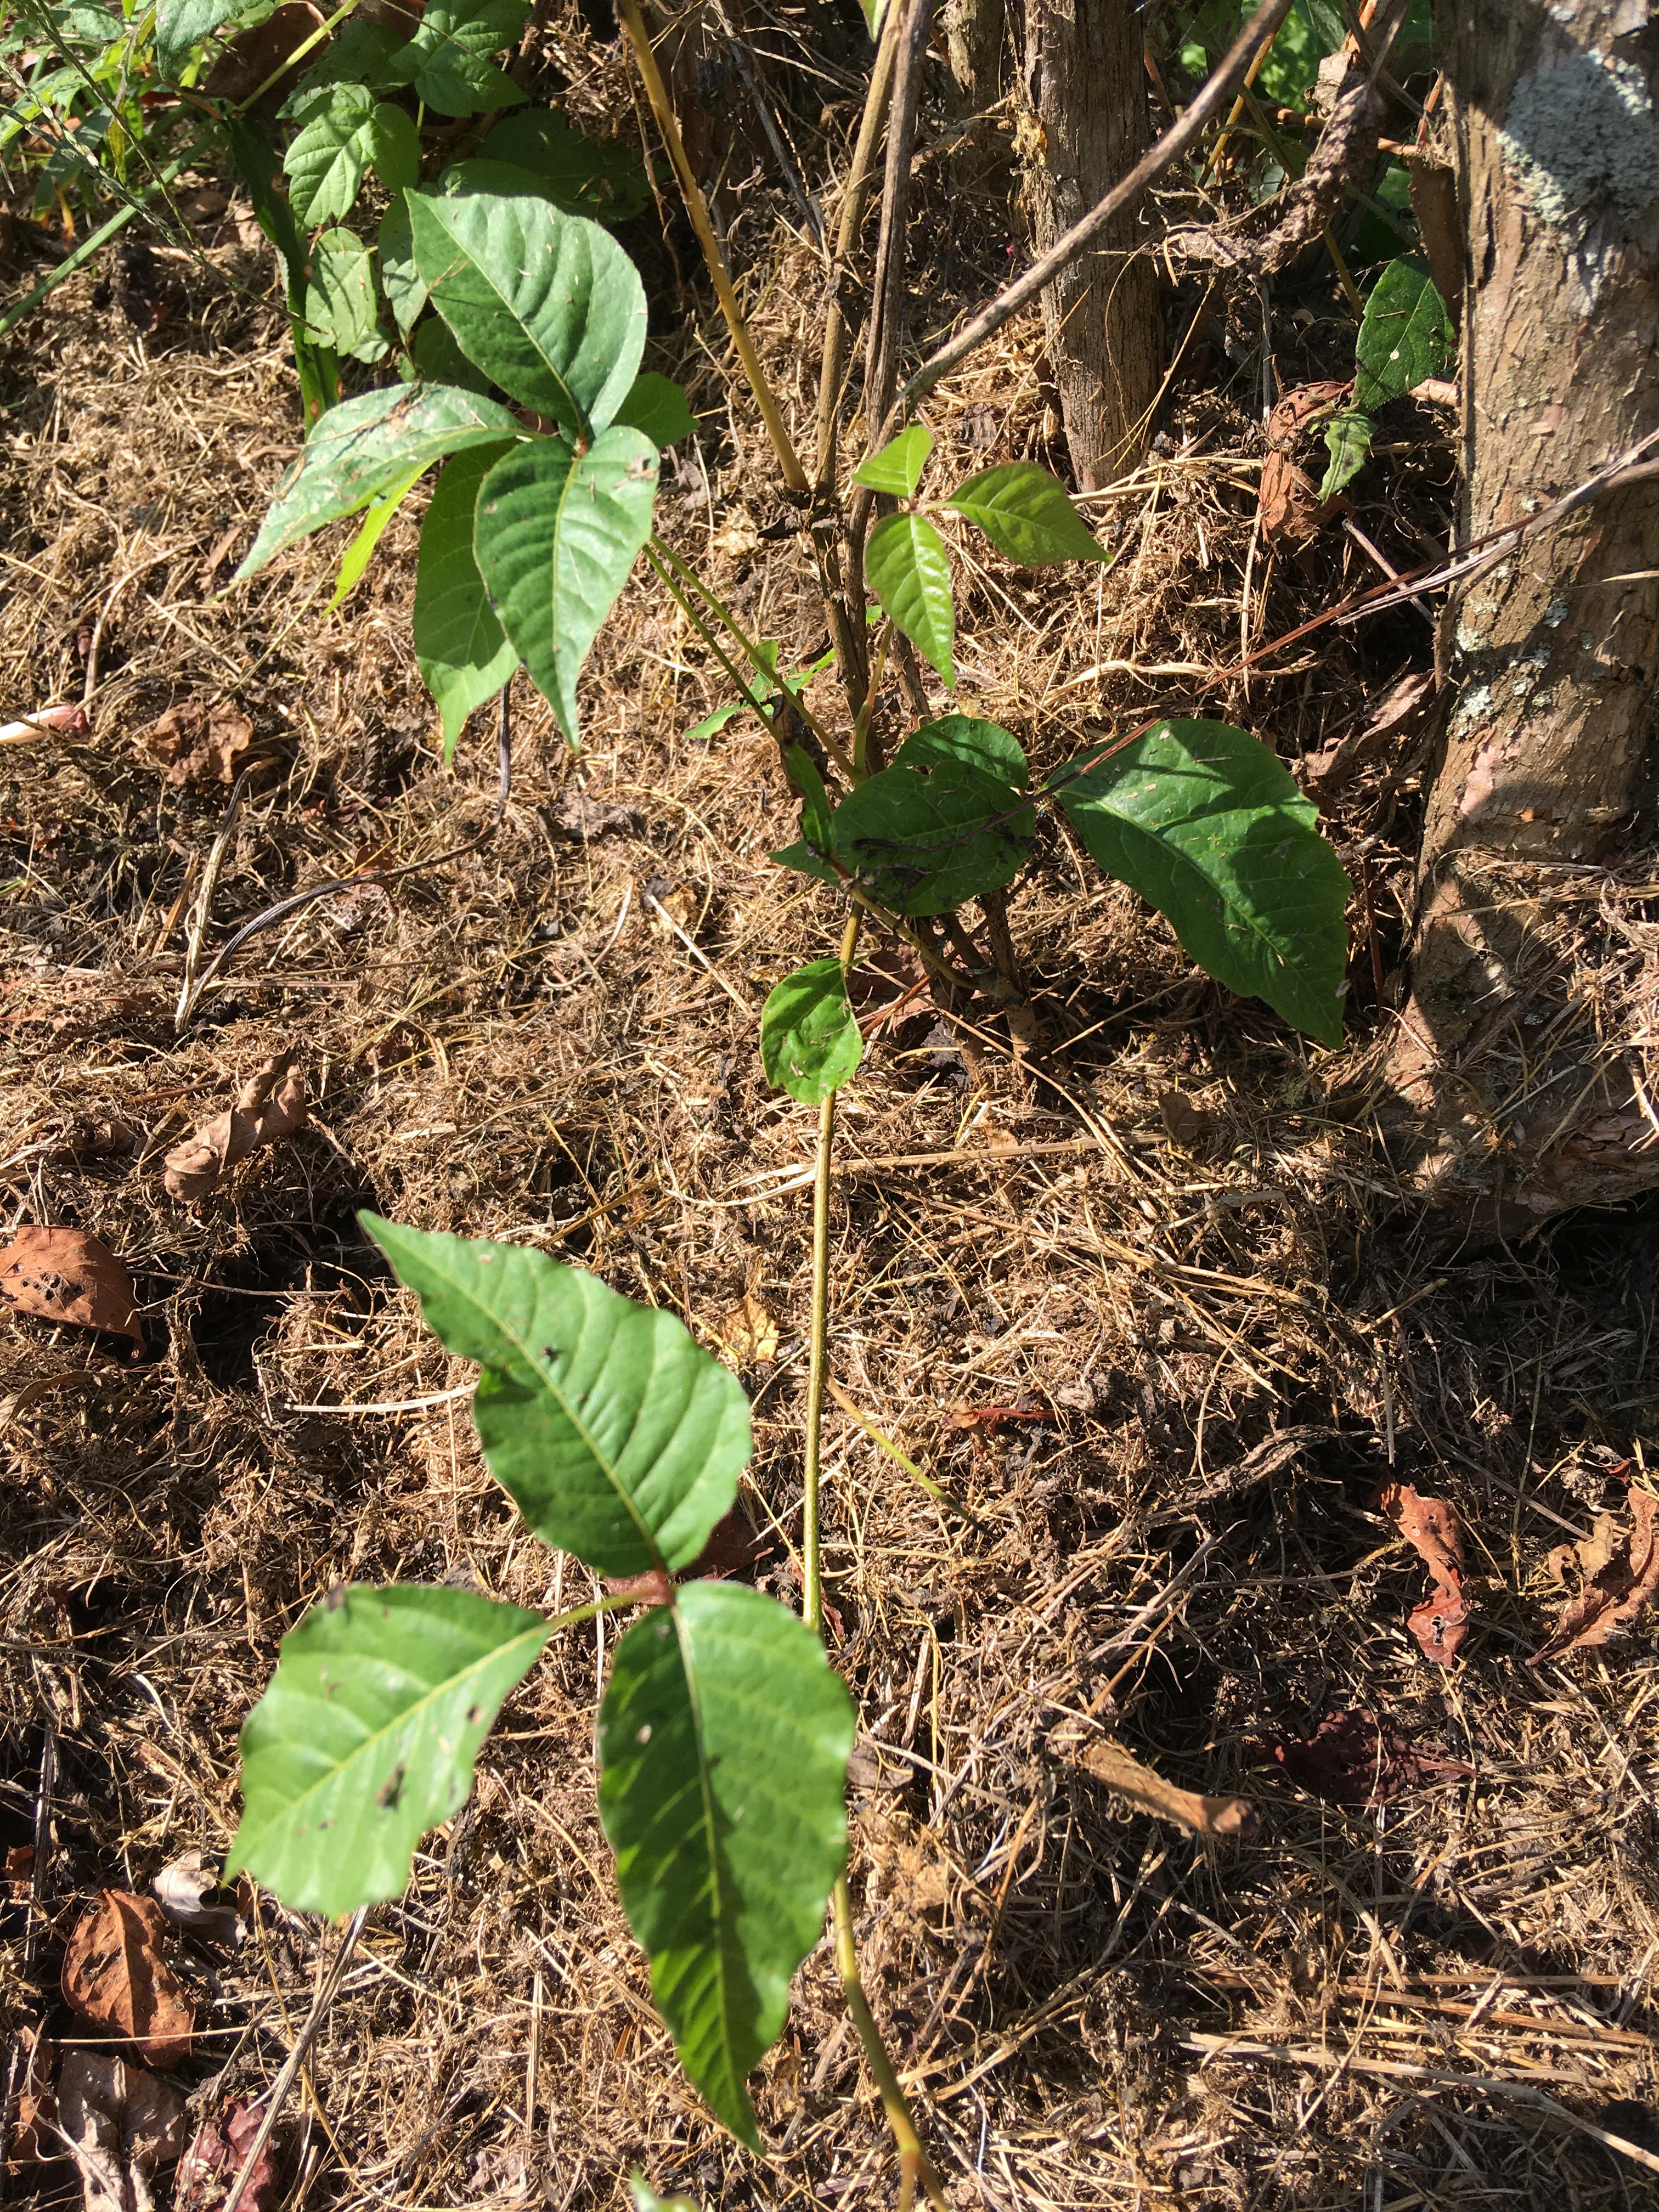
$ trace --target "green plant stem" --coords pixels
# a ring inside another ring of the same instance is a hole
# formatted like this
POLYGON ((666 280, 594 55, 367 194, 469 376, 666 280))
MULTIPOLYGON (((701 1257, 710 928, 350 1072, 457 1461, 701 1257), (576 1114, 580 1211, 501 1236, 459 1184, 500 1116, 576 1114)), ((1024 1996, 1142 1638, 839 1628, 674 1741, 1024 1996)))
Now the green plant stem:
POLYGON ((713 228, 706 201, 690 166, 637 0, 617 0, 617 8, 656 122, 675 172, 687 210, 726 320, 786 482, 790 490, 805 495, 811 485, 755 348, 713 228))
POLYGON ((769 690, 781 685, 822 745, 849 781, 854 781, 853 767, 841 745, 825 728, 801 695, 784 685, 720 598, 687 562, 653 533, 649 543, 659 562, 668 562, 702 598, 769 690))
MULTIPOLYGON (((832 1090, 820 1104, 814 1182, 812 1269, 808 1382, 804 1442, 803 1563, 803 1619, 815 1634, 823 1635, 823 1605, 820 1498, 822 1414, 827 1369, 830 1243, 829 1212, 836 1095, 832 1090)), ((848 917, 839 955, 843 971, 849 969, 856 952, 861 918, 856 909, 848 917)))
POLYGON ((670 574, 665 557, 669 550, 653 536, 645 549, 647 559, 692 627, 711 651, 744 703, 769 728, 771 725, 762 698, 750 689, 747 679, 731 659, 670 574))
POLYGON ((153 183, 145 187, 101 226, 78 244, 58 266, 0 318, 0 337, 3 337, 112 238, 205 150, 208 141, 200 139, 160 173, 153 183))
POLYGON ((832 1891, 831 1912, 837 1966, 847 2004, 901 2157, 900 2212, 908 2212, 918 2179, 935 2212, 948 2212, 942 2188, 918 2136, 902 2088, 863 1990, 858 1967, 854 1930, 847 1877, 843 1872, 832 1891))

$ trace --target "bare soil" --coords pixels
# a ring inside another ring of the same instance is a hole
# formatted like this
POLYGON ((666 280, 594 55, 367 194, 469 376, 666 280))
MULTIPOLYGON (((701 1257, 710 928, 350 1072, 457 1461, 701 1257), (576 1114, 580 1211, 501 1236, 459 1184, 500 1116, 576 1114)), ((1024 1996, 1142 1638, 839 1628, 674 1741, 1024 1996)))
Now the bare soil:
MULTIPOLYGON (((1370 760, 1333 805, 1331 828, 1360 890, 1349 1046, 1319 1052, 1194 974, 1164 927, 1051 829, 1011 904, 1041 1038, 1013 1037, 994 1007, 947 1022, 896 958, 867 939, 860 987, 873 1028, 865 1068, 845 1094, 833 1206, 835 1379, 948 1494, 943 1506, 834 1407, 828 1418, 827 1557, 834 1659, 858 1698, 852 1881, 866 1983, 953 2203, 1014 2207, 1571 2205, 1586 2212, 1653 2202, 1656 2174, 1493 2084, 1542 2093, 1573 2115, 1657 2150, 1659 1656, 1650 1622, 1601 1651, 1530 1666, 1564 1603, 1550 1553, 1619 1508, 1659 1394, 1652 1341, 1659 1233, 1651 1213, 1577 1218, 1522 1246, 1449 1246, 1403 1189, 1352 1103, 1390 1016, 1421 763, 1408 739, 1370 760), (1467 1770, 1367 1809, 1299 1788, 1274 1755, 1324 1716, 1387 1716, 1418 1747, 1467 1770), (1455 1504, 1481 1609, 1457 1664, 1431 1665, 1406 1626, 1425 1570, 1376 1505, 1379 1485, 1407 1480, 1455 1504), (1207 1850, 1093 1778, 1087 1747, 1109 1737, 1188 1788, 1245 1796, 1254 1833, 1207 1850)), ((465 1412, 468 1370, 440 1348, 356 1225, 357 1209, 532 1243, 672 1309, 738 1365, 757 1408, 744 1508, 770 1548, 753 1571, 796 1595, 813 1115, 765 1085, 756 1052, 763 994, 793 964, 834 949, 842 918, 828 891, 768 860, 796 833, 772 740, 742 723, 685 734, 724 694, 697 641, 643 574, 635 578, 585 679, 587 741, 572 758, 521 678, 511 695, 511 788, 501 817, 486 716, 446 771, 407 630, 418 506, 393 522, 366 582, 325 614, 344 531, 295 549, 251 587, 222 594, 300 431, 272 270, 234 210, 178 252, 186 312, 147 340, 66 283, 13 342, 1 369, 0 719, 85 692, 89 727, 0 750, 6 994, 0 1006, 7 1219, 93 1231, 127 1262, 149 1354, 15 1316, 0 1318, 0 1837, 46 1845, 33 1899, 0 1903, 0 1990, 10 2029, 74 2039, 57 1989, 63 1946, 101 1887, 143 1889, 191 1848, 223 1854, 237 1820, 236 1737, 281 1636, 342 1582, 460 1582, 526 1604, 586 1595, 586 1572, 532 1539, 483 1468, 465 1412), (313 1121, 193 1206, 167 1196, 163 1156, 273 1052, 296 1046, 313 1121), (252 773, 234 812, 217 781, 174 784, 143 733, 168 709, 232 706, 252 724, 252 773), (328 895, 251 941, 204 988, 181 1033, 179 999, 236 927, 296 890, 358 867, 465 857, 328 895)), ((428 1840, 402 1904, 376 1908, 279 2137, 292 2204, 617 2206, 635 2166, 708 2206, 890 2203, 896 2180, 825 1948, 757 2084, 763 2160, 735 2148, 680 2076, 617 1902, 592 1785, 592 1716, 609 1633, 603 1621, 560 1638, 507 1706, 468 1808, 428 1840)), ((963 696, 1008 725, 1045 769, 1101 731, 1162 710, 1211 713, 1245 724, 1295 764, 1359 726, 1431 633, 1414 611, 1321 635, 1244 683, 1235 659, 1376 573, 1339 522, 1302 562, 1273 560, 1255 529, 1260 434, 1260 326, 1218 299, 1184 360, 1147 465, 1090 506, 1114 566, 1078 575, 976 574, 963 592, 963 696)), ((666 529, 756 628, 803 657, 823 646, 755 424, 724 385, 724 337, 656 246, 658 364, 685 377, 704 418, 663 503, 666 529)), ((279 2068, 337 1934, 264 1898, 240 1952, 179 1944, 200 2032, 181 2078, 204 2114, 279 2068)), ((914 243, 919 332, 981 295, 1006 264, 1006 177, 930 113, 914 243)), ((774 182, 732 189, 725 208, 757 325, 790 404, 807 416, 816 264, 774 182)), ((1035 319, 959 380, 934 422, 963 465, 1057 457, 1035 319)), ((1372 463, 1353 510, 1402 566, 1412 521, 1439 513, 1451 481, 1432 422, 1400 410, 1395 452, 1372 463)), ((1276 327, 1285 383, 1328 372, 1342 331, 1328 279, 1276 327)), ((7 2187, 45 2204, 79 2203, 67 2163, 14 2166, 7 2187)))

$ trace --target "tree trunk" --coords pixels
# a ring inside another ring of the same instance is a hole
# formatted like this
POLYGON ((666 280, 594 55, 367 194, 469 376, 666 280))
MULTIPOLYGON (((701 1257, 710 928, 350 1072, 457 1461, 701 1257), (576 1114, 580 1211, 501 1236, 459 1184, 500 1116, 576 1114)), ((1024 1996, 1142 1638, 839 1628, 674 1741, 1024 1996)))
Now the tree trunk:
MULTIPOLYGON (((1638 916, 1634 887, 1652 874, 1637 850, 1651 835, 1659 620, 1659 496, 1640 482, 1589 502, 1474 580, 1447 612, 1440 647, 1450 688, 1443 755, 1427 798, 1409 998, 1389 1073, 1419 1130, 1413 1162, 1425 1185, 1486 1220, 1514 1226, 1578 1203, 1612 1203, 1659 1182, 1659 1129, 1650 1067, 1657 930, 1638 916)), ((1460 0, 1437 10, 1462 191, 1467 273, 1461 373, 1466 478, 1463 543, 1516 520, 1572 489, 1659 425, 1659 137, 1654 106, 1655 43, 1644 0, 1460 0)))
MULTIPOLYGON (((1026 0, 1024 64, 1024 192, 1039 252, 1098 201, 1147 147, 1149 134, 1141 20, 1133 0, 1026 0)), ((1043 295, 1049 357, 1060 398, 1065 432, 1079 488, 1096 489, 1134 464, 1143 451, 1163 358, 1155 273, 1150 259, 1128 256, 1138 238, 1133 217, 1126 217, 1104 235, 1100 247, 1073 262, 1043 295)))
POLYGON ((942 17, 951 72, 960 89, 976 107, 985 108, 1000 96, 1005 25, 1004 0, 945 0, 942 17))

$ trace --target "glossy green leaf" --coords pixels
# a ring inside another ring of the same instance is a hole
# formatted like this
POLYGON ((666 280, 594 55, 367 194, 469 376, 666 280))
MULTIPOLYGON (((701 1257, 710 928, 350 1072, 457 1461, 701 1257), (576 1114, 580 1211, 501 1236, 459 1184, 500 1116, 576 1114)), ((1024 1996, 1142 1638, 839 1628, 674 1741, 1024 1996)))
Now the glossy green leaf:
POLYGON ((1354 406, 1363 413, 1375 410, 1429 378, 1441 375, 1451 354, 1454 338, 1447 310, 1425 264, 1407 257, 1388 264, 1366 300, 1357 341, 1354 406))
POLYGON ((814 762, 801 745, 793 743, 785 748, 784 762, 791 779, 802 798, 802 835, 807 844, 821 854, 828 854, 833 848, 832 808, 823 778, 814 762))
POLYGON ((447 461, 440 477, 422 527, 412 620, 413 641, 421 675, 440 712, 447 762, 469 715, 498 693, 518 665, 519 655, 507 639, 488 600, 472 546, 477 493, 486 473, 507 448, 497 445, 474 448, 447 461))
POLYGON ((969 479, 941 504, 975 522, 999 552, 1024 566, 1037 567, 1073 559, 1103 561, 1110 557, 1088 529, 1058 478, 1035 465, 1017 461, 991 468, 969 479))
POLYGON ((846 1859, 845 1774, 855 1730, 852 1703, 814 1634, 775 1601, 735 1582, 696 1582, 680 1589, 673 1610, 651 1610, 619 1640, 599 1719, 600 1818, 615 1850, 623 1909, 651 1963, 653 1991, 690 2077, 733 2135, 759 2148, 744 2079, 783 2030, 793 1972, 821 1936, 826 1898, 846 1859))
POLYGON ((370 503, 357 532, 343 557, 335 591, 325 611, 332 612, 342 604, 362 577, 385 528, 424 471, 423 466, 412 471, 370 503))
POLYGON ((589 1275, 531 1249, 413 1230, 366 1213, 359 1217, 403 1282, 418 1293, 426 1321, 453 1353, 483 1364, 471 1413, 488 1463, 538 1535, 607 1577, 689 1565, 732 1502, 750 1448, 748 1403, 738 1382, 669 1313, 629 1302, 589 1275))
POLYGON ((374 283, 373 258, 359 237, 341 227, 323 231, 312 246, 311 272, 305 291, 305 320, 311 331, 339 352, 368 362, 378 360, 389 349, 378 325, 378 302, 374 283))
POLYGON ((651 183, 636 149, 620 139, 595 141, 576 131, 558 114, 550 110, 520 109, 495 124, 478 147, 480 157, 516 165, 536 178, 548 198, 575 212, 614 222, 641 214, 651 202, 651 183))
POLYGON ((360 15, 348 19, 320 48, 313 49, 307 66, 283 111, 293 114, 313 93, 336 82, 356 82, 378 88, 397 81, 393 61, 403 53, 406 41, 402 33, 387 24, 370 21, 360 15))
POLYGON ((447 325, 434 315, 421 319, 409 343, 410 380, 447 385, 487 395, 490 388, 489 379, 464 356, 447 325))
POLYGON ((1261 998, 1295 1026, 1330 1045, 1340 1042, 1348 878, 1317 827, 1317 812, 1273 751, 1251 736, 1222 722, 1170 720, 1056 791, 1059 802, 1097 865, 1140 893, 1168 919, 1185 951, 1206 972, 1238 993, 1261 998))
POLYGON ((394 192, 381 220, 377 238, 381 286, 400 333, 406 337, 427 301, 427 287, 415 263, 411 226, 404 192, 394 192))
POLYGON ((868 583, 883 609, 951 685, 955 685, 952 656, 954 615, 949 557, 945 544, 931 523, 919 514, 900 514, 883 518, 871 532, 865 552, 868 583))
POLYGON ((860 0, 872 40, 878 37, 890 0, 860 0))
POLYGON ((503 161, 474 156, 447 167, 436 182, 435 190, 445 198, 483 194, 528 198, 546 204, 550 198, 542 182, 526 169, 503 161))
POLYGON ((419 137, 413 118, 404 110, 391 102, 377 102, 368 119, 364 143, 370 163, 383 184, 395 191, 416 185, 420 166, 419 137))
POLYGON ((1325 424, 1324 437, 1330 459, 1318 494, 1322 503, 1339 495, 1363 467, 1369 453, 1374 430, 1371 418, 1356 410, 1346 410, 1337 413, 1325 424))
POLYGON ((349 1588, 332 1593, 283 1638, 275 1676, 240 1732, 245 1810, 225 1870, 251 1872, 291 1909, 332 1915, 401 1893, 409 1878, 412 1852, 425 1832, 458 1811, 471 1788, 474 1759, 505 1698, 530 1670, 550 1632, 544 1616, 459 1588, 349 1588))
POLYGON ((644 343, 647 309, 641 279, 624 251, 598 225, 539 201, 489 194, 444 198, 427 192, 408 193, 416 262, 434 304, 469 357, 510 396, 553 418, 567 434, 585 437, 609 424, 634 382, 644 343))
POLYGON ((672 380, 655 372, 641 372, 626 394, 614 417, 616 423, 640 429, 660 450, 694 433, 696 424, 683 387, 672 380))
POLYGON ((375 106, 372 94, 362 84, 336 83, 306 100, 297 118, 300 126, 284 156, 284 169, 289 181, 289 198, 296 220, 307 228, 342 219, 356 200, 368 159, 369 128, 375 106))
POLYGON ((189 58, 192 48, 211 34, 235 11, 234 0, 157 0, 154 35, 156 67, 161 77, 175 81, 189 58))
POLYGON ((939 914, 1012 881, 1029 856, 1036 823, 1026 797, 1027 762, 1016 740, 998 725, 953 714, 924 726, 903 743, 889 767, 848 793, 834 817, 835 855, 880 903, 910 916, 939 914))
POLYGON ((875 453, 868 456, 854 472, 853 481, 869 489, 902 497, 914 495, 935 443, 932 434, 922 424, 912 424, 875 453))
POLYGON ((781 981, 769 994, 762 1013, 760 1051, 768 1081, 805 1103, 817 1105, 848 1079, 862 1060, 862 1039, 848 994, 844 971, 838 959, 828 958, 811 962, 781 981))
POLYGON ((356 512, 408 474, 417 465, 428 465, 448 453, 519 435, 519 424, 506 409, 478 396, 446 386, 422 386, 367 392, 330 410, 313 428, 301 458, 285 475, 252 545, 233 580, 240 581, 258 573, 276 553, 325 524, 356 512))
POLYGON ((424 103, 442 115, 457 117, 492 111, 518 103, 525 95, 489 58, 517 40, 523 29, 527 0, 428 0, 417 29, 395 64, 396 81, 410 83, 424 103))
POLYGON ((577 675, 650 530, 659 462, 654 447, 637 430, 612 427, 582 456, 561 439, 542 438, 515 447, 495 464, 482 486, 475 518, 475 555, 496 615, 574 750, 579 739, 577 675))

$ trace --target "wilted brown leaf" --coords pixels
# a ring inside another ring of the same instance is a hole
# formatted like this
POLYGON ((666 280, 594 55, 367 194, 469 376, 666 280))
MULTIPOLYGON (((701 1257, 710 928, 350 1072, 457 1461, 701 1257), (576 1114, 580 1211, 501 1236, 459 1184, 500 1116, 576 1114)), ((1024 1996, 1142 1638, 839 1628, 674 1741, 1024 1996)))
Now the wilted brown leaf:
POLYGON ((1220 1127, 1216 1116, 1176 1087, 1161 1090, 1156 1099, 1164 1129, 1172 1142, 1184 1150, 1196 1152, 1205 1150, 1220 1127))
POLYGON ((149 2065, 168 2069, 189 2055, 195 2016, 192 2002, 161 1955, 167 1921, 157 1902, 125 1891, 105 1889, 100 1906, 82 1919, 70 1939, 62 1968, 61 1985, 65 2002, 85 2017, 131 2039, 149 2065))
POLYGON ((303 1078, 295 1066, 298 1048, 291 1048, 265 1061, 240 1092, 234 1107, 209 1121, 166 1155, 163 1183, 170 1195, 187 1201, 204 1198, 216 1188, 228 1170, 258 1147, 283 1139, 305 1124, 309 1115, 303 1078))
POLYGON ((1259 498, 1262 536, 1267 543, 1297 550, 1311 542, 1335 505, 1321 501, 1316 485, 1294 459, 1298 444, 1310 425, 1339 404, 1350 387, 1345 382, 1325 380, 1302 386, 1285 393, 1269 414, 1264 430, 1269 450, 1263 465, 1259 498))
POLYGON ((74 1229, 24 1225, 0 1254, 0 1306, 49 1321, 97 1329, 130 1338, 142 1356, 146 1343, 138 1319, 131 1280, 125 1267, 98 1238, 74 1229))
POLYGON ((779 1342, 778 1322, 761 1299, 750 1292, 714 1323, 714 1331, 719 1347, 740 1368, 775 1361, 779 1342))
POLYGON ((1117 1794, 1158 1818, 1173 1820, 1191 1833, 1210 1840, 1237 1840, 1255 1834, 1258 1823, 1253 1807, 1244 1798, 1206 1796, 1178 1788, 1136 1759, 1118 1743, 1095 1741, 1084 1747, 1080 1761, 1086 1771, 1117 1794))
POLYGON ((1279 1764, 1294 1783, 1328 1802, 1375 1808, 1412 1790, 1436 1782, 1468 1777, 1472 1771, 1436 1748, 1416 1742, 1395 1718, 1370 1711, 1340 1711, 1324 1716, 1309 1739, 1256 1746, 1255 1755, 1261 1764, 1279 1764))
MULTIPOLYGON (((215 2118, 204 2124, 180 2161, 174 2187, 173 2212, 219 2212, 258 2133, 263 2116, 260 2106, 248 2100, 234 2100, 215 2118)), ((240 2196, 239 2212, 271 2212, 277 2200, 277 2167, 273 2148, 269 2141, 260 2152, 240 2196)))
POLYGON ((324 21, 324 15, 307 0, 284 0, 267 19, 234 35, 212 67, 202 88, 210 98, 230 106, 242 106, 260 93, 254 112, 272 115, 297 81, 300 71, 319 58, 315 46, 305 58, 284 66, 324 21), (279 70, 275 82, 261 94, 260 89, 279 70))
POLYGON ((4 1851, 3 1878, 8 1895, 12 1902, 24 1902, 32 1896, 36 1848, 32 1844, 10 1846, 4 1851))
POLYGON ((166 782, 174 787, 216 781, 227 785, 233 783, 254 745, 253 725, 246 716, 222 702, 210 710, 202 702, 191 701, 170 709, 140 733, 139 742, 152 758, 166 769, 166 782))
POLYGON ((179 2160, 185 2139, 185 2097, 176 2087, 141 2067, 101 2051, 70 2049, 64 2053, 58 2090, 58 2120, 81 2173, 86 2212, 154 2212, 149 2176, 179 2160))
POLYGON ((1631 1526, 1620 1531, 1614 1515, 1598 1514, 1591 1537, 1551 1554, 1551 1563, 1562 1580, 1579 1579, 1583 1586, 1568 1605, 1553 1636, 1534 1656, 1533 1664, 1609 1642, 1630 1626, 1642 1609, 1659 1595, 1659 1498, 1633 1486, 1629 1492, 1631 1526))
MULTIPOLYGON (((741 1573, 777 1548, 775 1537, 756 1534, 739 1509, 734 1506, 717 1522, 698 1557, 673 1579, 680 1580, 722 1579, 741 1573)), ((671 1593, 665 1586, 665 1577, 654 1570, 634 1577, 606 1578, 605 1590, 613 1596, 635 1596, 650 1602, 667 1602, 671 1593)))
POLYGON ((1462 1527, 1455 1510, 1444 1499, 1423 1496, 1408 1484, 1389 1483, 1379 1492, 1378 1509, 1390 1519, 1430 1569, 1434 1587, 1408 1617, 1408 1626, 1426 1656, 1437 1665, 1449 1666, 1462 1645, 1478 1606, 1478 1585, 1466 1574, 1462 1527))
POLYGON ((68 2154, 58 2128, 54 2078, 58 2054, 57 2044, 43 2038, 38 2027, 25 2022, 15 2029, 13 2043, 15 2102, 6 2149, 7 2170, 60 2160, 68 2154))
POLYGON ((219 1889, 219 1876, 214 1869, 204 1863, 204 1853, 195 1849, 164 1866, 151 1881, 151 1892, 168 1921, 185 1932, 210 1943, 235 1947, 245 1931, 234 1904, 207 1902, 219 1889))

